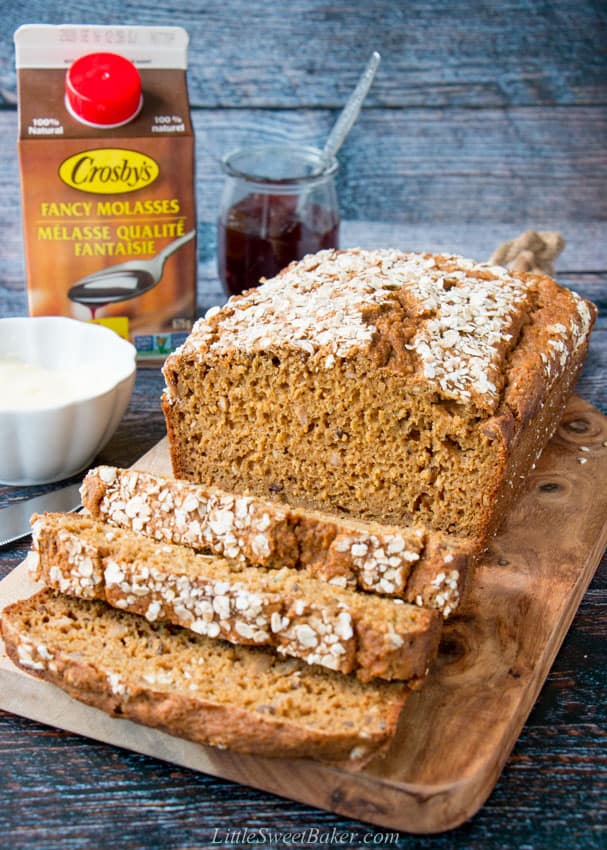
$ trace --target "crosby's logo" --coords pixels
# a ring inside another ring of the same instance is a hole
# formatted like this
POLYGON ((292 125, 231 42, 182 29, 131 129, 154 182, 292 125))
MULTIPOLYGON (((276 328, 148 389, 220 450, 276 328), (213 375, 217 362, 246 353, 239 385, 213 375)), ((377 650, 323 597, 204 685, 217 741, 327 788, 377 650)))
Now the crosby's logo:
POLYGON ((101 148, 79 152, 65 159, 59 167, 59 177, 66 184, 80 191, 96 194, 117 194, 135 191, 150 185, 159 176, 159 165, 149 156, 132 150, 113 148, 101 148))

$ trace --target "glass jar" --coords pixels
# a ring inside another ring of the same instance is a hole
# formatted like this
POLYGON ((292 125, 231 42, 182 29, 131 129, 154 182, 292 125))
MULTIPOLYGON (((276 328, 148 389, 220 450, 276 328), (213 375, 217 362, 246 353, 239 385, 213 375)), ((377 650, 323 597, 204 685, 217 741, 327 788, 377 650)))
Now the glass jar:
POLYGON ((227 155, 221 163, 226 177, 218 223, 218 272, 228 295, 236 294, 258 285, 261 277, 270 278, 291 262, 322 249, 338 247, 339 231, 339 216, 334 179, 338 166, 334 158, 323 169, 321 151, 311 147, 272 144, 239 149, 227 155))

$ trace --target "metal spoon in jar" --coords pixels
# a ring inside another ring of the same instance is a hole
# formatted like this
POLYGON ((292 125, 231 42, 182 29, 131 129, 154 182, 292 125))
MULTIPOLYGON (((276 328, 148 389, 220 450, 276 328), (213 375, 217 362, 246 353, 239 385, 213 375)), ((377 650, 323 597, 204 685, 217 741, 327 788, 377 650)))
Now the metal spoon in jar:
POLYGON ((359 115, 362 105, 371 86, 381 59, 379 52, 374 51, 357 84, 338 117, 322 149, 320 162, 313 174, 320 174, 332 160, 338 152, 359 115))
POLYGON ((92 309, 111 303, 127 300, 137 297, 150 290, 160 282, 166 260, 181 247, 194 238, 196 231, 192 230, 168 245, 151 260, 134 260, 108 267, 83 277, 72 286, 67 294, 70 300, 88 306, 92 309))

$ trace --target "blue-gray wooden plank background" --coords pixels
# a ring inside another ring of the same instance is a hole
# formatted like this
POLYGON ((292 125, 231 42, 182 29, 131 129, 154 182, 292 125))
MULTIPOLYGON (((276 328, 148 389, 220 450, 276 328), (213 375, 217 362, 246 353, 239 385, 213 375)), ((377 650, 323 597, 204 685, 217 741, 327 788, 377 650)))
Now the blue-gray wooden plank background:
MULTIPOLYGON (((607 219, 606 109, 605 3, 569 0, 551 2, 443 0, 362 0, 251 2, 244 0, 157 3, 104 0, 93 7, 87 2, 2 2, 3 48, 0 55, 0 232, 5 260, 0 271, 0 284, 15 290, 22 286, 23 273, 16 156, 16 83, 11 33, 22 22, 183 24, 191 36, 189 86, 197 144, 197 185, 201 261, 215 257, 215 222, 222 179, 217 159, 231 148, 254 141, 276 139, 321 144, 372 49, 380 49, 384 58, 362 115, 341 152, 338 183, 341 212, 345 219, 398 222, 424 228, 429 249, 456 223, 493 225, 496 238, 505 238, 526 227, 557 228, 571 236, 571 230, 607 219)), ((585 257, 568 256, 568 269, 586 270, 585 257)), ((606 249, 592 264, 594 269, 607 267, 606 249)), ((407 243, 406 228, 399 237, 407 243)))
MULTIPOLYGON (((16 84, 12 35, 18 25, 31 22, 183 25, 191 35, 189 87, 196 136, 199 225, 199 305, 202 310, 223 298, 214 270, 215 220, 222 180, 217 159, 233 146, 272 138, 321 144, 372 49, 382 52, 382 64, 361 116, 341 152, 338 186, 346 243, 458 251, 484 260, 497 244, 529 227, 562 230, 569 244, 557 264, 559 278, 596 302, 601 310, 579 391, 607 412, 607 5, 604 0, 313 0, 164 0, 73 2, 0 0, 0 315, 25 314, 16 134, 16 84)), ((0 714, 0 847, 9 849, 196 848, 211 846, 214 827, 319 828, 322 834, 351 828, 373 839, 374 829, 332 815, 0 714)), ((604 560, 492 798, 473 821, 448 835, 418 839, 401 835, 393 846, 439 850, 501 850, 505 848, 592 850, 605 847, 605 683, 604 654, 607 565, 604 560)), ((163 382, 157 371, 142 370, 128 414, 100 460, 127 464, 161 438, 164 427, 157 403, 163 382)), ((0 575, 23 559, 25 544, 0 553, 0 575)), ((26 494, 0 487, 0 504, 26 494)))

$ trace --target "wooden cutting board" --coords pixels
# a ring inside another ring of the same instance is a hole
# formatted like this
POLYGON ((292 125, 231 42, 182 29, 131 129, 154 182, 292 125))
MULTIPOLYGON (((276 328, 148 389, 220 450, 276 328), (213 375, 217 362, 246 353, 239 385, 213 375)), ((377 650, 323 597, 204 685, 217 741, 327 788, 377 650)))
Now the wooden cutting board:
MULTIPOLYGON (((360 774, 308 761, 263 759, 197 745, 121 719, 113 718, 75 701, 55 687, 16 669, 2 652, 0 656, 0 707, 13 713, 213 775, 217 775, 384 827, 420 833, 437 832, 457 826, 477 811, 489 795, 522 728, 598 564, 607 541, 607 417, 579 398, 572 398, 558 431, 529 478, 527 489, 478 568, 473 590, 462 614, 446 626, 440 655, 422 691, 413 696, 403 713, 395 741, 386 757, 374 761, 360 774)), ((23 563, 0 584, 0 607, 35 591, 23 563)), ((135 465, 158 473, 170 473, 166 441, 161 442, 135 465)))

